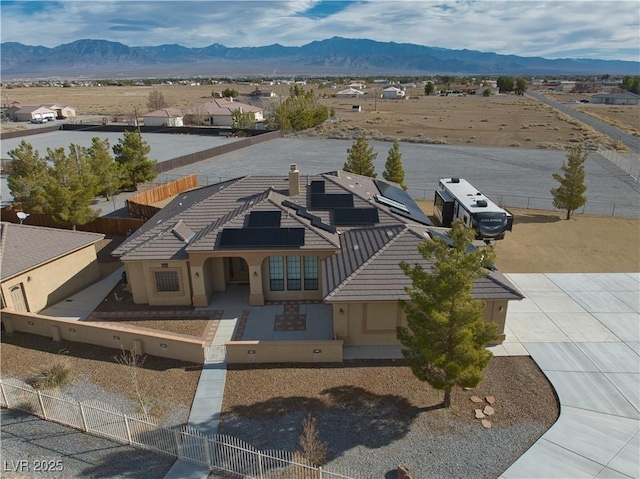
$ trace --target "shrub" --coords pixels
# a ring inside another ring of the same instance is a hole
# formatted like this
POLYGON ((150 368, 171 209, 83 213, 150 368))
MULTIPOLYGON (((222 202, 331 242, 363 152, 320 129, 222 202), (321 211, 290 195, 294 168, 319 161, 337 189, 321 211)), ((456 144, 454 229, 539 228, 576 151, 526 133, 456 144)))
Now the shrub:
POLYGON ((67 361, 63 360, 59 360, 50 365, 44 366, 35 373, 27 382, 36 389, 47 389, 58 388, 66 384, 71 380, 72 370, 67 361))

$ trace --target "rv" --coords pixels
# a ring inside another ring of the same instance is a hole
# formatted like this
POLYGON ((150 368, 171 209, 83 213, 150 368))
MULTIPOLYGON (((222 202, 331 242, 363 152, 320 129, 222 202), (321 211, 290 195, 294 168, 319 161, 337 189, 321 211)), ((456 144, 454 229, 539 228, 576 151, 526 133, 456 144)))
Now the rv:
POLYGON ((498 206, 465 180, 453 177, 440 179, 438 183, 438 189, 435 193, 434 204, 434 215, 441 226, 450 227, 453 222, 458 219, 462 220, 465 225, 475 230, 477 240, 482 240, 487 243, 504 238, 506 232, 512 230, 513 216, 509 211, 498 206))

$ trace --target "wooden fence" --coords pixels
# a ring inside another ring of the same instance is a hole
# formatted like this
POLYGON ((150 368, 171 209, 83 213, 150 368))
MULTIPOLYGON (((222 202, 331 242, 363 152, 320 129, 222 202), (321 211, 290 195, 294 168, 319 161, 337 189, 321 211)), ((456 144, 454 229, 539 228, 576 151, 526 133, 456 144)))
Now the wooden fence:
POLYGON ((126 208, 129 216, 142 219, 146 221, 162 209, 153 205, 185 191, 197 187, 199 182, 195 173, 170 182, 139 193, 129 198, 126 202, 126 208))
MULTIPOLYGON (((93 221, 84 225, 77 226, 76 230, 106 234, 108 236, 125 236, 140 228, 146 220, 138 218, 104 217, 98 217, 93 221)), ((48 227, 62 229, 71 229, 71 227, 62 225, 56 222, 49 216, 43 213, 36 213, 32 212, 22 223, 27 225, 48 227)), ((2 209, 0 214, 1 220, 13 223, 20 223, 20 219, 16 216, 19 209, 8 207, 2 209)))
POLYGON ((208 467, 212 470, 233 474, 244 478, 267 479, 366 479, 366 476, 348 471, 334 471, 315 466, 298 454, 280 450, 261 451, 237 438, 224 435, 206 436, 190 425, 185 425, 171 429, 162 427, 152 417, 140 414, 124 415, 112 406, 95 400, 78 402, 55 390, 37 390, 22 381, 12 378, 1 378, 0 383, 0 402, 2 407, 20 410, 79 430, 94 435, 108 438, 117 442, 149 450, 208 467))

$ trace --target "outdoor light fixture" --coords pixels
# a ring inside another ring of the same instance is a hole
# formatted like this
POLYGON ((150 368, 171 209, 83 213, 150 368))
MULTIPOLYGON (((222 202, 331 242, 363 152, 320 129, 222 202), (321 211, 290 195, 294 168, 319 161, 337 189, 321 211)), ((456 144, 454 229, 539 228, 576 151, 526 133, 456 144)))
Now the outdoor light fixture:
POLYGON ((119 340, 120 338, 120 336, 114 335, 113 338, 115 340, 119 340))
POLYGON ((257 271, 254 271, 253 274, 254 277, 257 277, 258 275, 257 271))
POLYGON ((247 350, 247 354, 255 354, 255 350, 247 350))
POLYGON ((167 348, 167 345, 164 343, 160 343, 160 347, 163 348, 167 348))
POLYGON ((322 353, 322 350, 320 349, 314 349, 313 352, 314 354, 318 354, 322 353))
POLYGON ((344 314, 344 311, 341 307, 339 310, 339 314, 342 315, 344 314))
POLYGON ((34 325, 34 322, 32 321, 28 321, 28 325, 34 325))
POLYGON ((499 307, 499 312, 504 312, 504 307, 502 306, 499 307))
POLYGON ((195 277, 198 278, 199 278, 199 272, 195 272, 195 277))
POLYGON ((69 328, 69 330, 70 332, 75 333, 76 331, 76 329, 74 328, 69 328))

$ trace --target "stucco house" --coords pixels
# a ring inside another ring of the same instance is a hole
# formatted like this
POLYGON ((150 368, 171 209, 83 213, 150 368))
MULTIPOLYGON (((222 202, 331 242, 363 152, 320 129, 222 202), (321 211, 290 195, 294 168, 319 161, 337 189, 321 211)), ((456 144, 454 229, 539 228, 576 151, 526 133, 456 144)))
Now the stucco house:
POLYGON ((216 99, 209 102, 195 105, 186 110, 184 121, 189 124, 201 124, 211 126, 233 126, 233 114, 237 109, 244 113, 251 113, 255 122, 260 122, 264 120, 263 109, 258 107, 224 98, 225 99, 216 99))
POLYGON ((100 275, 95 245, 105 235, 91 233, 8 223, 3 221, 0 225, 0 248, 2 260, 0 283, 2 306, 17 311, 36 313, 49 306, 58 302, 84 288, 98 279, 100 275))
POLYGON ((336 97, 343 98, 357 98, 362 97, 365 93, 360 90, 353 88, 350 88, 343 90, 336 93, 336 97))
POLYGON ((156 126, 179 127, 184 126, 183 120, 184 116, 183 111, 177 108, 165 108, 147 113, 143 116, 144 126, 156 126))
POLYGON ((405 98, 405 91, 400 88, 392 86, 391 86, 382 90, 382 95, 380 96, 384 99, 392 99, 405 98))
POLYGON ((14 106, 9 108, 8 115, 12 120, 20 122, 28 122, 33 119, 46 117, 55 118, 57 114, 56 110, 40 105, 24 105, 22 106, 14 106))
MULTIPOLYGON (((175 305, 212 306, 234 282, 242 284, 251 306, 274 301, 318 301, 332 306, 334 336, 348 345, 397 344, 395 328, 406 321, 397 298, 408 298, 403 287, 410 284, 398 265, 402 260, 430 267, 418 253, 418 244, 435 236, 442 236, 447 230, 436 228, 404 190, 384 181, 338 171, 320 175, 302 176, 294 164, 288 176, 247 176, 183 193, 166 206, 113 252, 125 265, 130 290, 135 303, 154 305, 175 305)), ((472 294, 486 301, 484 320, 496 322, 502 335, 508 301, 523 299, 517 289, 499 272, 491 270, 487 276, 477 281, 472 294)))

